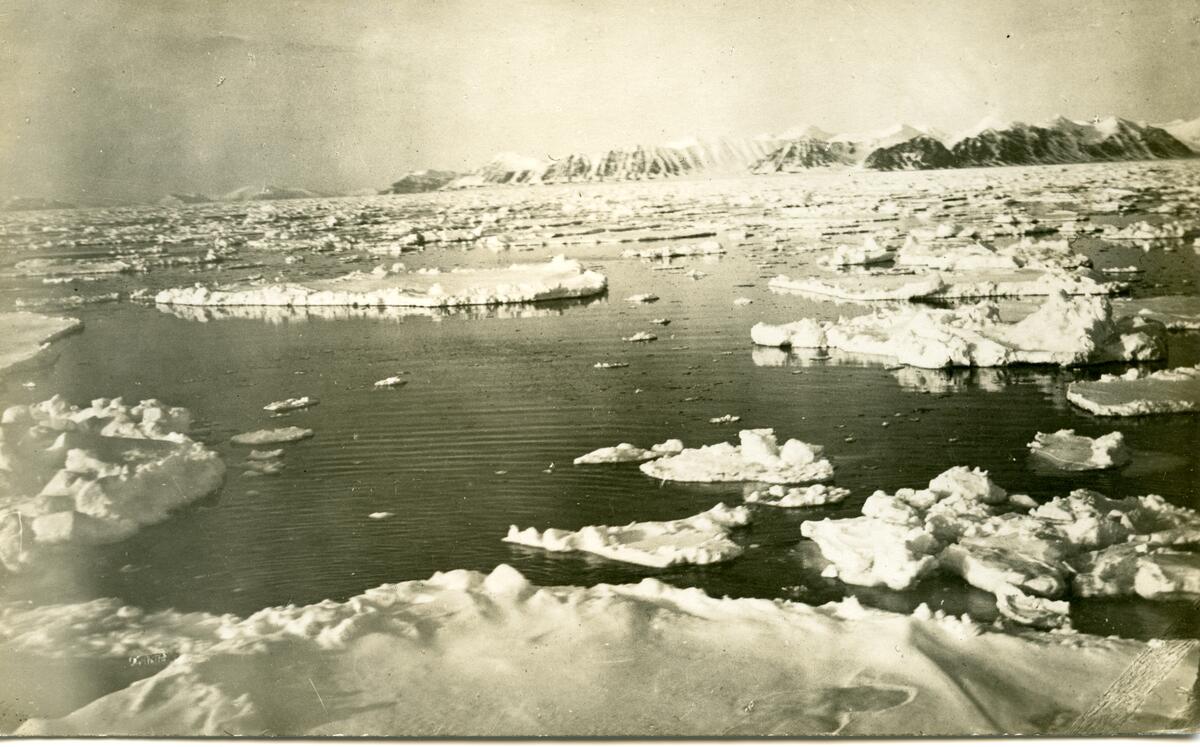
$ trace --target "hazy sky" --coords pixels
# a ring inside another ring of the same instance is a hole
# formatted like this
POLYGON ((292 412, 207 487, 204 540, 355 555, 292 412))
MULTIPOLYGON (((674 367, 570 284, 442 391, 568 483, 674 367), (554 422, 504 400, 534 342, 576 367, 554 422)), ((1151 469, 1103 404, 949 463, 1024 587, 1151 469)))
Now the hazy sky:
POLYGON ((407 170, 428 167, 468 170, 503 149, 541 156, 641 142, 663 142, 683 135, 758 134, 809 122, 833 130, 872 129, 904 120, 958 131, 988 114, 1035 121, 1060 113, 1079 118, 1108 113, 1153 121, 1200 116, 1200 3, 1139 0, 902 2, 895 0, 780 2, 764 0, 720 2, 536 0, 293 2, 285 0, 109 0, 0 0, 0 195, 155 197, 169 191, 221 192, 247 184, 275 183, 334 190, 384 186, 407 170))

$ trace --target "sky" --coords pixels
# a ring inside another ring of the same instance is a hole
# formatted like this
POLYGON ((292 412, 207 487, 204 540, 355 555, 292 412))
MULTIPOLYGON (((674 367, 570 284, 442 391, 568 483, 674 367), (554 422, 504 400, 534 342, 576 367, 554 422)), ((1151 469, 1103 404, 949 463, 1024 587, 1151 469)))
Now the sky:
POLYGON ((1153 122, 1200 117, 1200 0, 909 1, 905 0, 680 2, 675 0, 355 0, 195 0, 0 0, 0 198, 16 195, 69 199, 154 199, 172 191, 218 194, 241 186, 272 183, 335 192, 384 187, 411 169, 471 170, 502 150, 542 157, 634 144, 669 142, 684 136, 754 135, 811 123, 832 131, 870 130, 903 121, 955 132, 989 115, 1035 123, 1061 113, 1077 119, 1109 114, 1153 122))

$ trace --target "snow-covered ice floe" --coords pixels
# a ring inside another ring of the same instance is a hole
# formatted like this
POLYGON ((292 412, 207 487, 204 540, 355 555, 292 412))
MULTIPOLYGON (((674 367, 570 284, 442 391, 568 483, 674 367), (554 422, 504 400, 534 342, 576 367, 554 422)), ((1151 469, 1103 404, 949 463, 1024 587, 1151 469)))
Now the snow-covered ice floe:
POLYGON ((1038 296, 1052 295, 1060 292, 1070 295, 1111 295, 1128 288, 1125 283, 1105 280, 1089 270, 1035 269, 1010 269, 906 273, 888 272, 866 272, 796 278, 780 275, 769 280, 768 287, 773 291, 830 297, 847 301, 889 301, 1038 296))
POLYGON ((372 272, 355 272, 336 279, 307 281, 303 284, 263 285, 224 289, 200 286, 162 290, 155 297, 155 303, 167 305, 210 306, 278 306, 295 307, 318 306, 384 307, 392 306, 443 307, 523 303, 560 299, 580 298, 600 294, 606 290, 607 281, 604 275, 584 268, 579 262, 559 256, 546 263, 513 265, 498 269, 459 269, 443 272, 432 271, 394 272, 381 267, 372 272))
POLYGON ((1163 296, 1156 297, 1129 299, 1117 299, 1113 302, 1115 312, 1122 314, 1135 315, 1161 322, 1170 330, 1200 330, 1200 296, 1163 296))
POLYGON ((231 442, 240 445, 257 445, 294 442, 312 437, 315 433, 311 429, 294 426, 288 426, 283 428, 271 429, 264 429, 238 434, 231 438, 231 442))
POLYGON ((129 406, 119 399, 95 399, 87 408, 77 408, 58 396, 37 404, 8 407, 0 418, 0 563, 13 572, 37 563, 51 545, 108 543, 124 540, 144 526, 164 521, 171 511, 216 491, 222 483, 226 467, 216 453, 186 437, 192 419, 187 410, 148 400, 129 406))
POLYGON ((586 464, 596 464, 637 462, 680 453, 684 447, 682 441, 675 439, 669 439, 661 443, 652 445, 649 449, 642 449, 628 443, 621 443, 614 447, 602 447, 574 459, 573 463, 577 465, 586 464))
POLYGON ((780 447, 773 429, 747 429, 739 432, 739 445, 735 446, 727 442, 685 449, 676 455, 659 458, 642 464, 639 468, 646 474, 659 479, 689 482, 758 482, 778 484, 794 484, 823 481, 833 477, 833 465, 822 456, 823 447, 790 438, 780 447))
POLYGON ((701 565, 722 562, 738 556, 744 550, 729 537, 733 529, 747 525, 750 520, 749 510, 744 506, 732 508, 719 504, 707 511, 682 519, 667 521, 641 521, 622 526, 589 526, 576 531, 550 529, 540 532, 531 527, 524 530, 512 525, 503 541, 558 552, 585 552, 628 563, 659 568, 684 564, 701 565))
POLYGON ((1067 240, 1035 241, 1027 238, 1000 248, 976 242, 950 243, 926 243, 913 240, 911 236, 896 254, 895 263, 900 266, 916 266, 939 270, 955 271, 1041 269, 1069 270, 1089 266, 1091 261, 1084 255, 1071 251, 1067 240))
POLYGON ((834 250, 818 259, 818 264, 829 267, 839 267, 876 264, 893 260, 893 253, 888 249, 879 245, 874 237, 869 236, 864 239, 862 244, 857 246, 845 245, 840 245, 834 250))
MULTIPOLYGON (((1000 613, 1021 623, 1041 627, 1058 627, 1068 624, 1069 604, 1058 600, 1069 593, 1072 578, 1089 553, 1132 540, 1149 547, 1183 545, 1200 540, 1200 512, 1172 505, 1156 494, 1117 500, 1083 489, 1038 505, 1026 496, 1008 494, 981 471, 956 466, 933 479, 925 489, 901 489, 892 494, 879 490, 866 499, 860 517, 803 522, 800 532, 815 541, 831 565, 826 572, 852 584, 907 589, 938 567, 961 576, 970 584, 995 594, 1000 613)), ((1200 584, 1200 571, 1193 553, 1190 565, 1176 561, 1172 567, 1171 593, 1183 594, 1200 584)), ((1128 584, 1088 585, 1097 594, 1105 589, 1136 590, 1131 579, 1128 584)))
POLYGON ((801 487, 788 487, 781 485, 773 485, 765 489, 749 491, 744 498, 745 502, 784 508, 798 508, 834 504, 842 502, 851 492, 847 489, 820 484, 814 484, 801 487))
POLYGON ((1095 438, 1075 434, 1074 430, 1060 430, 1054 433, 1036 433, 1034 440, 1028 444, 1032 454, 1049 462, 1059 469, 1074 471, 1106 469, 1126 464, 1131 459, 1122 433, 1117 431, 1095 438))
POLYGON ((73 318, 48 316, 26 311, 0 313, 0 338, 3 342, 0 352, 0 375, 10 370, 35 359, 45 351, 53 341, 82 329, 82 322, 73 318))
MULTIPOLYGON (((436 574, 427 580, 382 585, 348 600, 266 608, 246 617, 168 610, 150 613, 110 598, 69 605, 0 609, 0 647, 31 657, 108 657, 115 661, 156 653, 170 661, 164 668, 62 715, 27 720, 19 735, 352 735, 392 736, 669 735, 687 736, 744 735, 1041 734, 1065 731, 1104 698, 1114 682, 1135 663, 1160 664, 1144 697, 1122 724, 1130 731, 1185 728, 1200 655, 1194 643, 1164 652, 1162 643, 1028 630, 1001 632, 921 607, 911 615, 864 608, 852 598, 818 607, 780 600, 717 598, 648 578, 634 585, 536 586, 504 564, 488 574, 462 570, 436 574)), ((46 667, 39 676, 49 682, 62 667, 46 667)))
POLYGON ((783 325, 756 324, 751 330, 751 339, 757 345, 799 348, 830 348, 848 353, 891 357, 906 365, 927 368, 958 366, 992 367, 1019 364, 1050 364, 1070 366, 1108 362, 1156 360, 1166 356, 1165 330, 1159 323, 1135 317, 1114 318, 1108 300, 1100 297, 1072 297, 1055 293, 1035 311, 1017 323, 1002 322, 997 305, 985 303, 947 309, 913 305, 883 310, 835 322, 801 321, 783 325))
POLYGON ((262 408, 265 410, 275 413, 281 413, 299 409, 304 409, 320 403, 316 397, 306 396, 286 399, 272 402, 262 408))
POLYGON ((1123 376, 1103 375, 1096 381, 1077 381, 1068 385, 1067 400, 1085 410, 1101 416, 1127 416, 1191 412, 1200 411, 1200 365, 1145 373, 1131 367, 1123 376))

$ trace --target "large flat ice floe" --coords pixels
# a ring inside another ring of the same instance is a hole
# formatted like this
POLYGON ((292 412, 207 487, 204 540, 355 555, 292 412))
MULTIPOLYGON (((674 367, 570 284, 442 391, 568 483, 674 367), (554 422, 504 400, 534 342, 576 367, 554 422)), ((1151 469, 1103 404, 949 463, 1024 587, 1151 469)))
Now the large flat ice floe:
POLYGON ((73 543, 90 544, 114 542, 127 538, 143 526, 164 521, 170 511, 212 493, 221 485, 226 468, 217 454, 185 436, 192 418, 185 409, 169 407, 153 399, 130 406, 119 400, 98 399, 82 410, 57 397, 36 405, 9 407, 0 419, 0 563, 14 572, 36 563, 49 546, 73 543))
POLYGON ((658 479, 688 482, 758 482, 780 484, 796 484, 828 480, 833 474, 833 465, 821 456, 823 447, 790 438, 780 447, 773 429, 747 429, 739 432, 739 444, 735 446, 727 442, 695 448, 686 448, 676 455, 659 458, 642 464, 639 468, 645 473, 658 479))
POLYGON ((512 525, 503 541, 558 552, 585 552, 628 563, 659 568, 683 564, 702 565, 725 561, 741 555, 743 548, 730 538, 731 531, 750 522, 749 510, 743 506, 732 508, 719 504, 712 509, 687 518, 668 521, 641 521, 622 526, 589 526, 576 531, 550 529, 540 532, 531 527, 522 531, 512 525))
MULTIPOLYGON (((1134 540, 1146 548, 1184 546, 1200 539, 1200 512, 1172 505, 1156 494, 1113 500, 1093 491, 1079 490, 1037 506, 1028 496, 1010 495, 991 481, 986 472, 956 466, 933 479, 925 489, 901 489, 892 494, 880 490, 868 497, 859 517, 803 522, 800 532, 815 541, 831 565, 825 571, 849 583, 907 590, 938 567, 955 573, 971 584, 996 595, 999 612, 1020 622, 1041 627, 1054 627, 1068 624, 1069 604, 1056 600, 1067 595, 1075 570, 1087 565, 1085 554, 1134 540)), ((1200 586, 1200 565, 1195 554, 1177 550, 1192 557, 1171 566, 1171 581, 1158 584, 1183 596, 1200 586)), ((1137 588, 1132 576, 1106 585, 1084 582, 1091 593, 1130 593, 1137 588)), ((1109 569, 1110 578, 1119 571, 1134 574, 1137 567, 1109 569)))
POLYGON ((1103 279, 1098 275, 1087 270, 1037 269, 1020 268, 908 273, 888 271, 834 274, 797 278, 779 274, 768 282, 769 289, 779 292, 821 296, 853 302, 1042 296, 1064 293, 1071 295, 1111 295, 1127 288, 1127 284, 1103 279))
MULTIPOLYGON (((537 735, 645 736, 987 734, 1065 733, 1102 702, 1119 677, 1136 663, 1154 672, 1150 684, 1130 701, 1121 731, 1185 728, 1200 655, 1194 642, 1144 642, 1076 634, 1003 633, 920 607, 912 616, 863 608, 853 598, 817 607, 778 600, 717 598, 648 578, 634 585, 535 586, 508 565, 490 572, 450 571, 425 580, 380 586, 346 601, 266 608, 246 618, 168 611, 148 613, 111 598, 73 605, 0 610, 0 647, 30 657, 126 657, 181 654, 160 671, 61 716, 28 719, 17 734, 204 735, 532 736, 537 735)), ((37 676, 47 681, 63 667, 47 667, 37 676)))
POLYGON ((960 366, 992 367, 1019 364, 1050 364, 1070 366, 1108 362, 1156 360, 1166 356, 1166 333, 1161 324, 1136 317, 1114 318, 1108 300, 1100 297, 1072 297, 1055 293, 1035 311, 1015 324, 1002 321, 997 306, 986 303, 948 309, 913 305, 883 310, 836 322, 800 321, 783 325, 756 324, 750 331, 754 344, 779 347, 836 349, 847 353, 891 357, 907 365, 925 368, 960 366))
POLYGON ((78 319, 63 317, 55 317, 24 311, 0 313, 0 338, 3 342, 0 352, 0 375, 20 365, 28 363, 43 353, 54 340, 82 329, 83 325, 78 319))
POLYGON ((356 272, 336 279, 307 281, 303 284, 266 285, 224 288, 193 287, 162 290, 155 297, 155 303, 167 305, 210 306, 275 306, 298 307, 321 306, 380 307, 398 306, 441 307, 525 303, 558 299, 580 298, 600 294, 606 290, 607 281, 604 275, 584 268, 579 262, 559 256, 548 262, 537 264, 517 264, 497 269, 458 269, 442 272, 433 271, 395 272, 381 267, 372 272, 356 272))
POLYGON ((1200 411, 1200 365, 1145 373, 1131 368, 1123 376, 1103 375, 1097 381, 1077 381, 1070 384, 1067 390, 1068 401, 1094 414, 1106 416, 1127 416, 1192 412, 1200 411))

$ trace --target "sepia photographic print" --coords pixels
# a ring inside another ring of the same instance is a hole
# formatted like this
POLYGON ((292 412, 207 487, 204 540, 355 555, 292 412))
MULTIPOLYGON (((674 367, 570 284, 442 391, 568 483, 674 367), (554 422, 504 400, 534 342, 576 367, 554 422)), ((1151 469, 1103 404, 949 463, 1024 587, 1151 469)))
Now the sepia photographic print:
POLYGON ((0 735, 12 737, 839 737, 1195 735, 1200 719, 1200 3, 1195 0, 746 0, 37 0, 0 0, 0 735))

